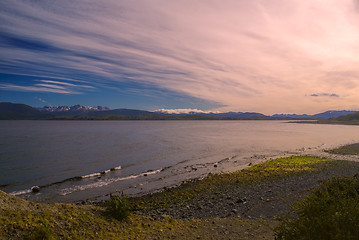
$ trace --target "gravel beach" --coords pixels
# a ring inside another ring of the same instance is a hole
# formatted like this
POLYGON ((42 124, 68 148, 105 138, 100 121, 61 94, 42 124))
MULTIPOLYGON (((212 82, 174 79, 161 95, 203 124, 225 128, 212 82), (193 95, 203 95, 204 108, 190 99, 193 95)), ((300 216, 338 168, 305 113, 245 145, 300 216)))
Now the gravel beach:
MULTIPOLYGON (((311 190, 319 186, 321 182, 335 176, 352 176, 359 173, 359 163, 355 162, 338 160, 332 162, 325 168, 320 171, 310 171, 293 174, 289 174, 283 177, 254 183, 243 186, 244 185, 225 184, 213 191, 202 193, 169 208, 159 206, 144 213, 153 217, 166 215, 181 219, 196 218, 221 217, 239 217, 243 219, 261 218, 274 219, 279 215, 289 211, 289 206, 296 200, 309 194, 311 190)), ((169 189, 161 193, 156 193, 149 196, 142 197, 139 199, 157 198, 170 193, 175 190, 169 189)), ((187 184, 179 187, 179 189, 191 187, 191 182, 187 184)))
MULTIPOLYGON (((243 184, 231 180, 215 181, 210 177, 204 179, 199 181, 191 181, 175 188, 137 198, 130 200, 139 203, 143 203, 144 207, 139 204, 136 213, 142 215, 149 216, 155 219, 160 219, 164 217, 171 217, 175 219, 203 219, 204 223, 210 220, 214 223, 208 229, 221 229, 222 237, 213 237, 215 233, 208 234, 204 228, 201 239, 251 239, 254 235, 256 239, 274 239, 274 233, 273 229, 278 223, 280 216, 288 212, 292 203, 310 194, 311 190, 317 187, 324 181, 335 176, 353 176, 359 173, 359 162, 339 160, 332 160, 323 162, 317 165, 313 169, 296 172, 295 171, 275 176, 269 176, 257 181, 250 181, 243 184), (243 235, 243 233, 248 232, 249 228, 244 229, 242 224, 221 224, 221 222, 230 220, 239 219, 243 221, 249 221, 251 228, 261 232, 261 234, 254 234, 253 230, 251 234, 243 235), (213 189, 206 191, 197 190, 203 182, 207 182, 208 186, 213 185, 209 183, 214 181, 216 185, 213 189), (189 194, 189 197, 183 197, 178 200, 173 200, 182 194, 183 195, 189 194), (194 190, 195 194, 188 193, 194 190)), ((213 176, 215 178, 225 178, 225 174, 213 176)))

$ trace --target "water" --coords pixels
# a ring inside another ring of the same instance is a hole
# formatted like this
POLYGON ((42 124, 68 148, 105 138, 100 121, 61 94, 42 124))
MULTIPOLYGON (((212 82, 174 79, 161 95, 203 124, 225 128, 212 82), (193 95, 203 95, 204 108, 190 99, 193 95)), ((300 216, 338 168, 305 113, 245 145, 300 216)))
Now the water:
POLYGON ((63 201, 72 202, 88 199, 97 200, 105 198, 110 193, 121 191, 128 195, 141 194, 178 184, 187 179, 205 176, 209 173, 234 171, 256 162, 288 154, 304 154, 311 153, 342 144, 358 142, 359 134, 359 126, 300 124, 287 123, 282 121, 0 121, 0 190, 28 199, 45 202, 63 201), (41 191, 35 194, 30 191, 31 186, 41 186, 41 191))

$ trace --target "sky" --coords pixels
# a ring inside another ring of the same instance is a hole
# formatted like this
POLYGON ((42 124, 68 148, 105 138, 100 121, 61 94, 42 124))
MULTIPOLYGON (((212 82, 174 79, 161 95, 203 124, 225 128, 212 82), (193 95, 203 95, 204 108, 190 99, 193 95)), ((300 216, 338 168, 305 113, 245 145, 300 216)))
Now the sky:
POLYGON ((359 0, 195 0, 101 0, 57 0, 0 0, 0 101, 23 103, 38 107, 47 105, 52 106, 66 105, 107 106, 111 108, 130 108, 147 110, 166 109, 196 109, 207 111, 259 112, 264 114, 285 113, 312 114, 329 110, 359 110, 359 0))

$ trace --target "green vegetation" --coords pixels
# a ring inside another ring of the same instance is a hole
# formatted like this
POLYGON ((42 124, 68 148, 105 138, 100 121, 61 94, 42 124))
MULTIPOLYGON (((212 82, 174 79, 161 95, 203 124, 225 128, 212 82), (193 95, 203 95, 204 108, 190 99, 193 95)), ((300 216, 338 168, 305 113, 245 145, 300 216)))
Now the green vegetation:
POLYGON ((107 210, 110 216, 114 217, 116 219, 121 221, 126 219, 129 217, 130 213, 130 206, 128 200, 125 196, 121 196, 116 195, 112 196, 111 197, 107 204, 107 210))
POLYGON ((272 236, 272 232, 268 226, 271 222, 263 220, 258 220, 224 219, 214 218, 202 220, 195 219, 183 220, 178 220, 164 216, 156 219, 131 214, 126 221, 119 221, 112 218, 108 218, 104 208, 97 206, 78 206, 70 204, 40 204, 26 201, 16 197, 8 195, 0 191, 0 239, 8 240, 27 239, 108 239, 136 239, 140 240, 147 239, 206 239, 205 236, 212 236, 212 239, 224 239, 222 229, 227 226, 232 226, 238 229, 242 229, 242 236, 249 236, 251 232, 263 236, 263 229, 272 236))
POLYGON ((350 114, 346 115, 331 119, 331 120, 344 121, 359 121, 359 112, 357 112, 350 114))
POLYGON ((334 164, 329 164, 335 160, 316 157, 306 156, 291 156, 293 157, 280 158, 267 161, 250 167, 233 173, 221 174, 214 174, 202 180, 192 180, 187 182, 176 188, 159 193, 144 196, 139 198, 131 199, 131 202, 134 209, 140 209, 143 211, 149 211, 161 207, 166 207, 170 208, 173 204, 187 205, 189 203, 203 198, 209 193, 214 193, 222 191, 235 185, 239 185, 246 186, 255 184, 261 181, 266 181, 285 177, 291 174, 298 174, 307 171, 319 171, 337 166, 334 164))
POLYGON ((180 232, 186 231, 190 231, 189 226, 199 226, 202 224, 197 220, 177 220, 167 217, 155 220, 151 218, 132 215, 128 217, 126 221, 119 221, 115 219, 107 217, 106 209, 102 207, 90 205, 86 206, 78 206, 70 204, 43 204, 30 202, 4 193, 0 191, 0 239, 85 239, 154 239, 160 233, 165 239, 175 236, 180 232))
MULTIPOLYGON (((350 114, 333 118, 322 120, 306 122, 308 123, 312 123, 327 124, 334 124, 353 125, 359 125, 359 112, 355 112, 355 113, 350 114)), ((304 121, 300 123, 307 123, 304 121)))
MULTIPOLYGON (((237 218, 210 218, 179 220, 167 216, 160 213, 153 218, 139 215, 134 213, 130 214, 130 207, 138 213, 145 215, 146 211, 160 207, 185 206, 200 199, 208 199, 209 194, 220 193, 235 186, 250 186, 259 182, 281 178, 285 178, 310 171, 312 172, 339 167, 339 161, 307 156, 297 156, 270 160, 234 173, 211 175, 202 180, 193 180, 179 186, 163 192, 136 198, 126 198, 122 196, 114 196, 106 205, 89 205, 79 206, 71 204, 41 204, 28 201, 0 192, 0 239, 153 239, 157 238, 166 239, 194 239, 199 238, 228 239, 225 234, 229 234, 233 231, 235 236, 240 236, 244 239, 255 239, 264 237, 270 240, 273 236, 273 232, 270 228, 277 224, 275 221, 259 219, 245 220, 237 218), (230 229, 227 233, 222 229, 230 229)), ((332 228, 338 231, 344 227, 351 234, 357 233, 359 218, 358 199, 359 179, 342 178, 331 181, 319 190, 308 200, 298 204, 283 222, 278 231, 278 236, 282 239, 289 239, 290 234, 297 233, 297 229, 304 229, 309 225, 322 229, 332 228), (296 218, 296 216, 307 216, 304 214, 311 214, 315 217, 296 218), (324 216, 327 220, 319 222, 324 219, 320 216, 324 216)), ((351 239, 342 237, 337 239, 351 239)), ((345 235, 333 235, 341 237, 345 235)))
POLYGON ((356 144, 351 144, 343 146, 338 148, 327 150, 324 151, 332 154, 349 155, 358 155, 359 153, 359 143, 354 143, 356 144))
POLYGON ((334 118, 325 119, 315 120, 304 120, 294 121, 291 123, 296 123, 315 124, 330 124, 349 125, 359 125, 359 112, 355 112, 350 114, 341 116, 334 118))
POLYGON ((32 232, 27 236, 25 238, 29 240, 49 239, 54 239, 51 231, 49 222, 47 220, 43 219, 44 220, 40 220, 41 223, 33 228, 32 232))
POLYGON ((340 178, 333 178, 323 184, 308 197, 305 200, 297 202, 293 207, 292 212, 285 216, 281 224, 277 229, 277 238, 285 240, 318 239, 332 240, 343 239, 358 239, 359 233, 359 177, 342 177, 340 178))

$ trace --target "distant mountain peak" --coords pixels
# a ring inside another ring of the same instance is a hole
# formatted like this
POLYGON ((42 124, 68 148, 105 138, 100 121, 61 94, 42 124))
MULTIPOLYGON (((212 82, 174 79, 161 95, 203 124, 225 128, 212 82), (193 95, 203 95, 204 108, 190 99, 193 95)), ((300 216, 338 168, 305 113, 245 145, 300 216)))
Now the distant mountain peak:
POLYGON ((234 111, 226 112, 205 111, 197 109, 159 109, 154 111, 156 113, 174 115, 194 115, 212 117, 233 118, 245 118, 258 117, 260 116, 262 117, 266 115, 264 115, 260 113, 252 112, 232 112, 234 111))
POLYGON ((51 106, 47 106, 40 108, 36 108, 39 110, 43 112, 54 113, 67 113, 82 112, 101 111, 106 111, 110 110, 110 108, 101 106, 95 106, 93 107, 80 105, 78 104, 79 105, 69 106, 54 106, 56 107, 51 106))

